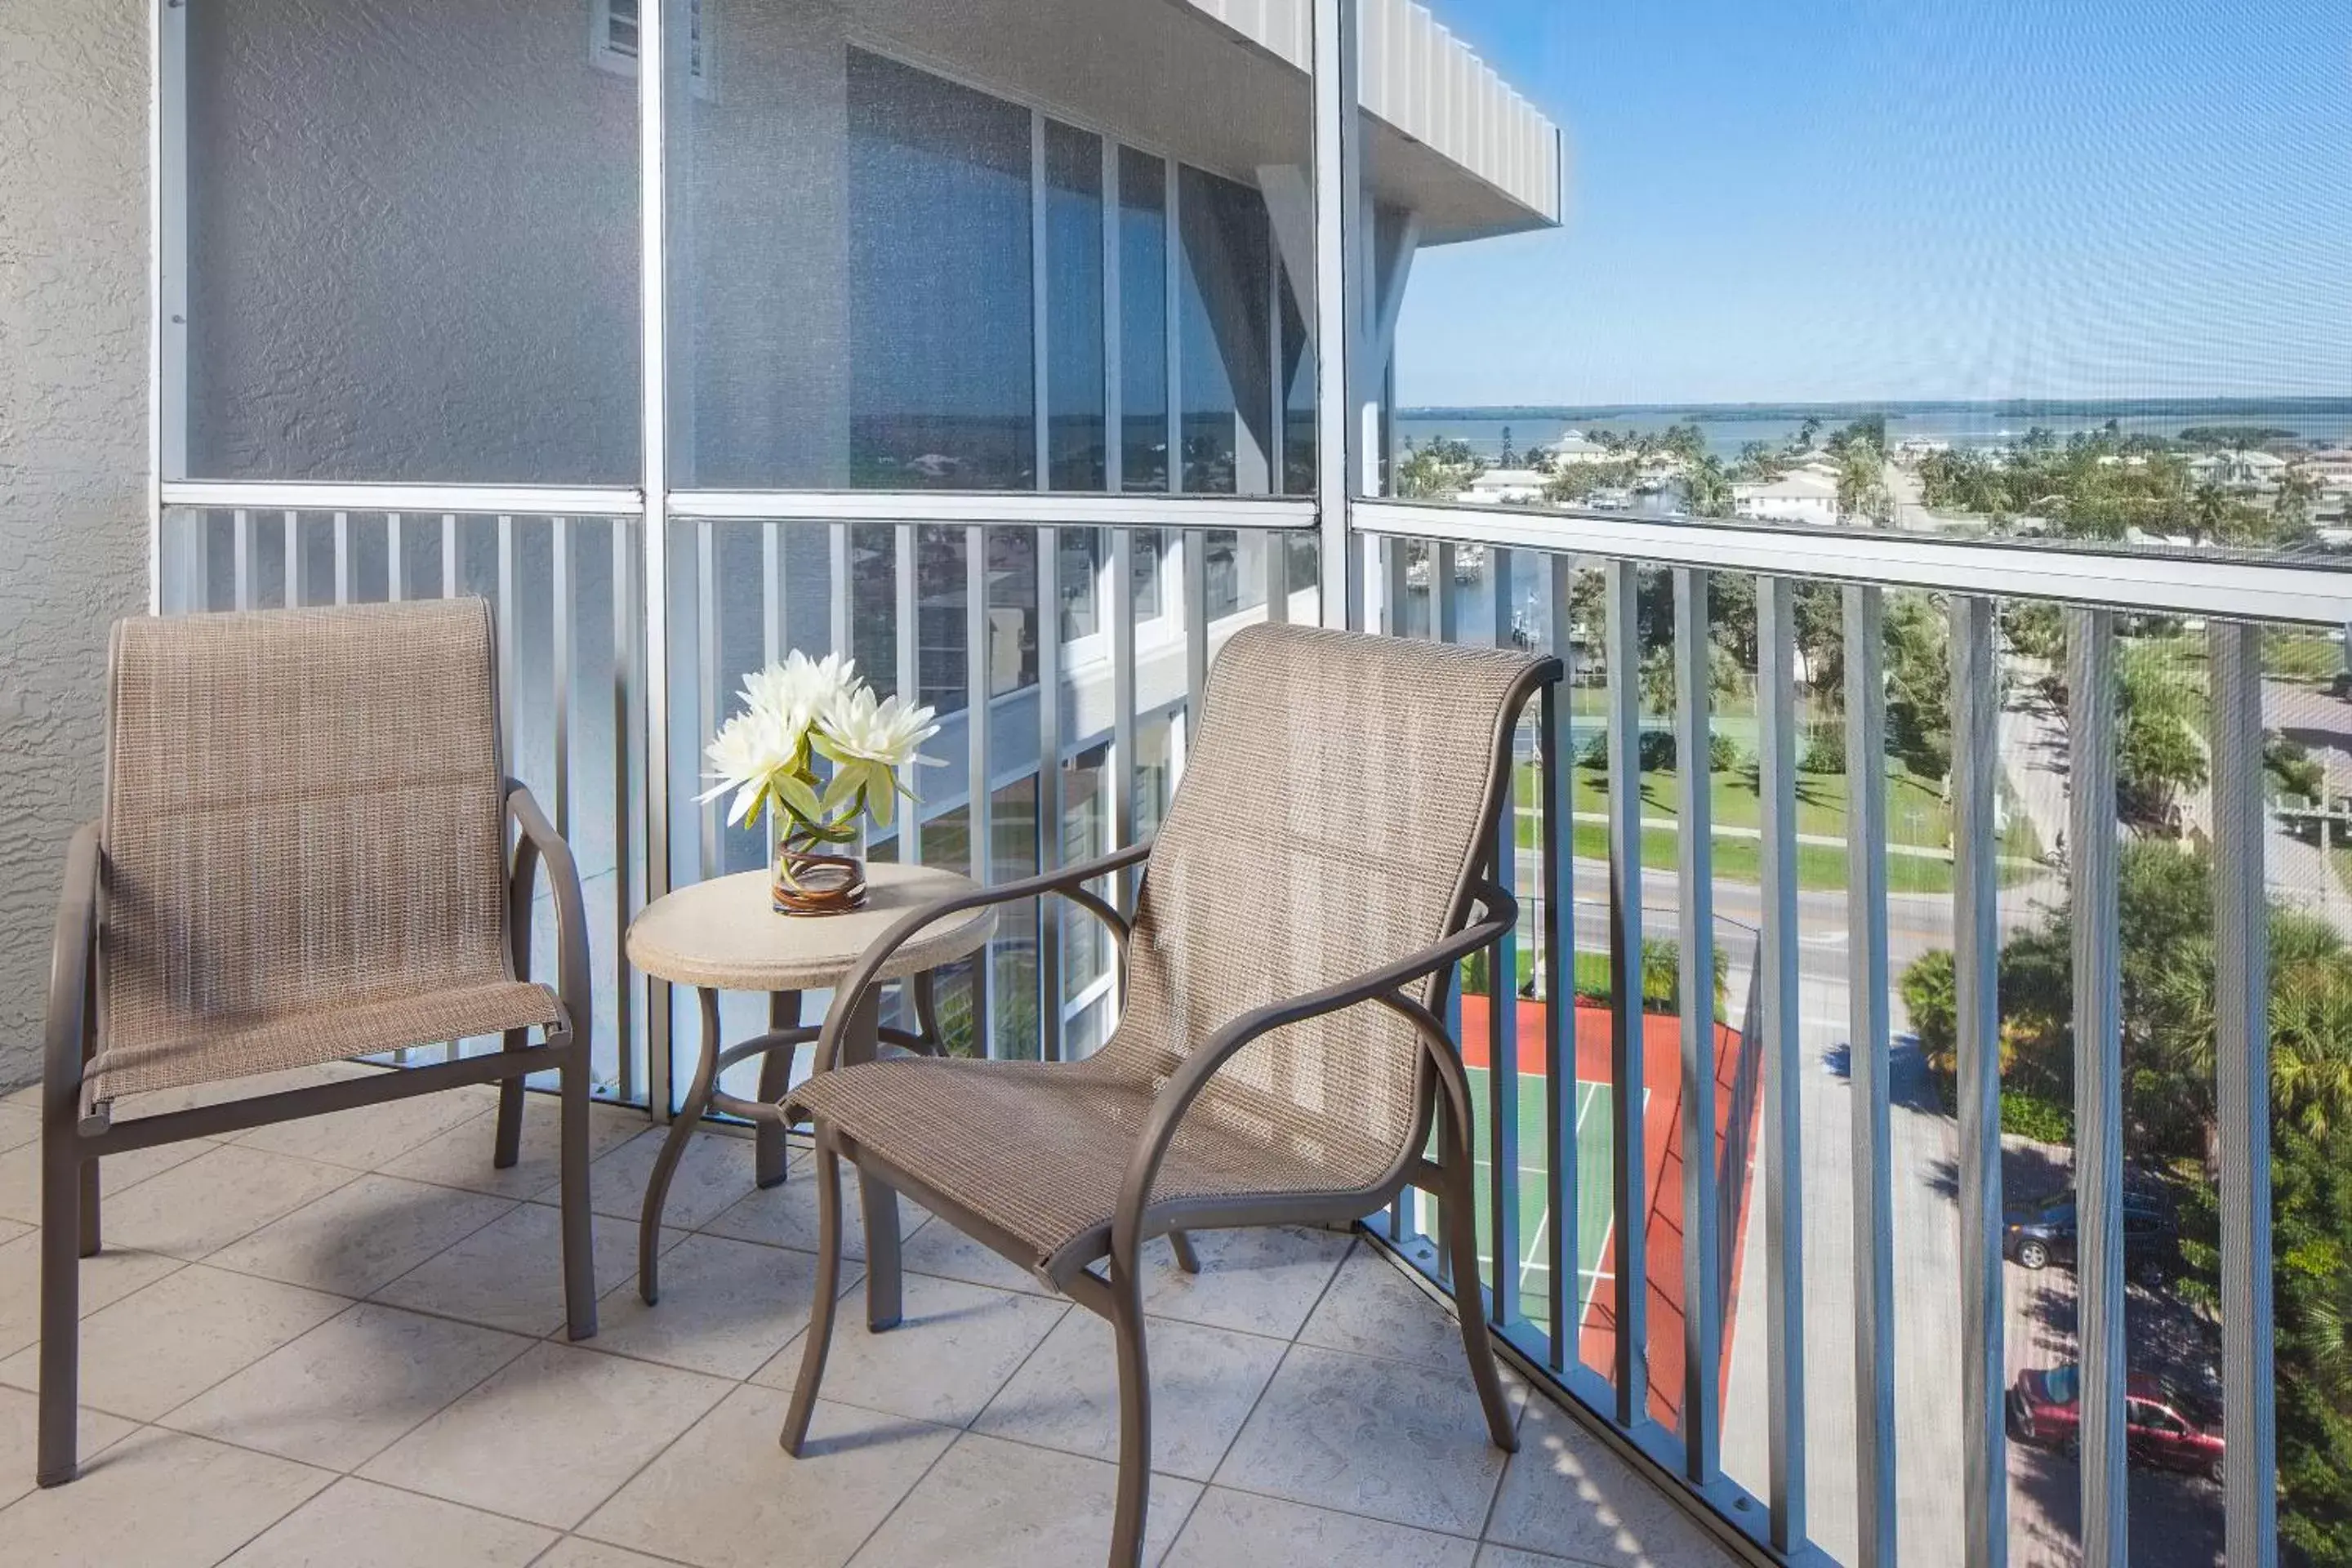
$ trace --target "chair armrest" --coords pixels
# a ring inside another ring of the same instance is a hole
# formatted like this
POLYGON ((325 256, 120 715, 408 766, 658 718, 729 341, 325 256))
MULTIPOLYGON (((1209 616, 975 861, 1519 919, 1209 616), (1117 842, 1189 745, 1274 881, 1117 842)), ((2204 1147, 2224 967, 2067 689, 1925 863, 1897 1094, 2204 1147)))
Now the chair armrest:
POLYGON ((1427 1030, 1427 1009, 1400 994, 1402 985, 1447 968, 1496 942, 1517 923, 1517 901, 1502 887, 1484 882, 1475 888, 1486 917, 1452 936, 1389 964, 1305 995, 1265 1005, 1228 1021, 1203 1047, 1190 1054, 1155 1096, 1151 1111, 1128 1168, 1113 1222, 1112 1258, 1123 1267, 1132 1267, 1142 1238, 1142 1224, 1158 1173, 1183 1116, 1223 1064, 1251 1041, 1275 1029, 1370 1002, 1386 1005, 1427 1030))
POLYGON ((815 1049, 814 1071, 828 1070, 838 1063, 843 1040, 856 1006, 892 955, 915 935, 944 916, 963 910, 1050 895, 1066 897, 1091 912, 1111 931, 1123 953, 1129 923, 1115 908, 1085 888, 1084 883, 1146 860, 1151 847, 1147 843, 1128 847, 1090 862, 939 900, 909 912, 868 946, 847 978, 836 989, 815 1049))
POLYGON ((93 822, 76 829, 67 850, 64 882, 57 914, 48 987, 42 1103, 45 1126, 78 1121, 84 1068, 95 1045, 90 1001, 94 972, 92 961, 98 936, 97 900, 100 868, 100 826, 93 822))
POLYGON ((556 908, 558 927, 557 995, 567 1016, 573 1042, 586 1051, 592 1036, 593 1001, 589 980, 585 909, 575 860, 568 843, 555 830, 527 787, 511 778, 507 784, 504 810, 519 829, 509 888, 509 925, 510 955, 517 979, 529 979, 532 908, 538 863, 544 861, 556 908))

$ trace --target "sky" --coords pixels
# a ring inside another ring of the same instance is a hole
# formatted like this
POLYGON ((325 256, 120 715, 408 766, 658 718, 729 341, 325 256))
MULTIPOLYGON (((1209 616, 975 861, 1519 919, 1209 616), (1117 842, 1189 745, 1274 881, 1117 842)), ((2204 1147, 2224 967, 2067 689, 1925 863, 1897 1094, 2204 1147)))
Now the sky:
POLYGON ((1423 0, 1510 82, 1564 128, 1569 163, 1566 224, 1555 231, 1423 250, 1415 265, 1399 337, 1398 396, 1406 405, 2352 395, 2352 0, 1423 0))

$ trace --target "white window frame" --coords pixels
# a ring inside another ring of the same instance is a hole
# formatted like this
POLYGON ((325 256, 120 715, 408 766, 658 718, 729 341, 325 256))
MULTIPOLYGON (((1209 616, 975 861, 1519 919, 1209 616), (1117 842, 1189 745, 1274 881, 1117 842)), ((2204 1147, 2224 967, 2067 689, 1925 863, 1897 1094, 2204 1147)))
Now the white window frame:
MULTIPOLYGON (((593 64, 603 71, 634 79, 638 74, 638 50, 622 48, 614 43, 612 35, 616 5, 633 10, 632 24, 642 30, 648 8, 657 10, 664 0, 590 0, 590 52, 593 64)), ((697 99, 709 100, 716 99, 715 35, 706 24, 706 0, 688 0, 690 54, 688 75, 691 91, 697 99)))

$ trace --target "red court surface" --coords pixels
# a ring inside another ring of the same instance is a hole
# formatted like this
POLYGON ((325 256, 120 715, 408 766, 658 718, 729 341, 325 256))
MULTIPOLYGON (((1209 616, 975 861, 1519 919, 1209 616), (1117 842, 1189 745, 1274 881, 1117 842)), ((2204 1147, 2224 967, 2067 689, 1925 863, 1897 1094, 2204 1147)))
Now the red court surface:
MULTIPOLYGON (((1643 1079, 1647 1089, 1643 1125, 1649 1408, 1654 1418, 1676 1430, 1684 1400, 1685 1351, 1681 1019, 1675 1016, 1644 1016, 1643 1079)), ((1751 1208, 1753 1157, 1760 1107, 1760 1061, 1738 1031, 1720 1024, 1715 1026, 1716 1126, 1720 1177, 1717 1203, 1724 1326, 1720 1386, 1727 1382, 1736 1319, 1744 1227, 1751 1208)), ((1614 1291, 1619 1240, 1613 1227, 1598 1264, 1602 1279, 1587 1309, 1580 1337, 1582 1362, 1606 1377, 1613 1373, 1617 1332, 1614 1291)), ((1575 1007, 1576 1077, 1585 1082, 1611 1083, 1611 1019, 1607 1007, 1580 1001, 1575 1007)), ((1541 1078, 1548 1016, 1544 1002, 1517 1002, 1517 1054, 1521 1078, 1541 1078)), ((1488 998, 1467 994, 1461 999, 1461 1036, 1465 1066, 1488 1067, 1488 998)), ((1523 1149, 1523 1162, 1538 1156, 1523 1149)))

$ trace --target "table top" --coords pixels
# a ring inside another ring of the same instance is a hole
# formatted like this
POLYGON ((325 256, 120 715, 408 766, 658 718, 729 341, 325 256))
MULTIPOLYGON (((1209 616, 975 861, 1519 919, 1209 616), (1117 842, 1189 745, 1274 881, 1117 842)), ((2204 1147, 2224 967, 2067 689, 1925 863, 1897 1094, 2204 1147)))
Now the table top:
MULTIPOLYGON (((770 992, 829 988, 840 982, 869 946, 913 909, 977 889, 971 879, 940 868, 868 863, 869 900, 866 909, 835 916, 787 916, 772 909, 769 872, 738 873, 679 889, 652 902, 631 924, 625 940, 628 958, 638 970, 669 983, 728 990, 770 992)), ((881 980, 902 978, 939 967, 981 949, 996 929, 996 909, 987 906, 953 912, 912 936, 880 971, 881 980)))

